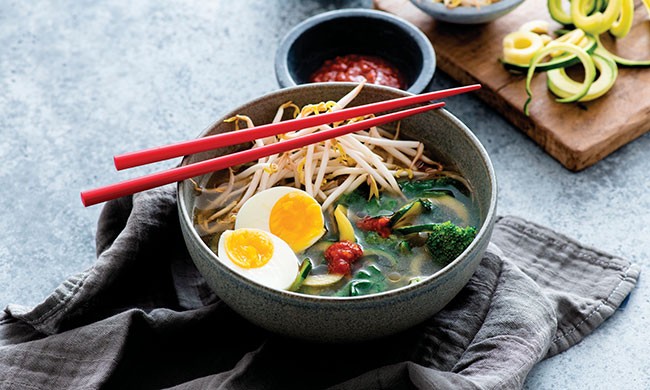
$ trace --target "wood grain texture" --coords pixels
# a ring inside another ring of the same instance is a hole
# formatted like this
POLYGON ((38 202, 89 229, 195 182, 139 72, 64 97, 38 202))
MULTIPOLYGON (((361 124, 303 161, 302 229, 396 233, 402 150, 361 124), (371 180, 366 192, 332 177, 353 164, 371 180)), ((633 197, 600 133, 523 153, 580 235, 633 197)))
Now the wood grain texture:
MULTIPOLYGON (((533 96, 529 118, 523 114, 523 106, 527 96, 525 90, 525 76, 512 74, 506 71, 498 61, 502 52, 502 39, 508 33, 517 29, 525 21, 539 19, 551 21, 551 31, 561 27, 549 17, 545 0, 528 0, 511 13, 491 23, 474 26, 454 25, 436 21, 406 0, 375 0, 375 7, 402 17, 419 27, 430 39, 436 52, 438 67, 461 84, 481 83, 484 87, 476 94, 530 137, 569 170, 578 171, 590 166, 599 161, 620 147, 650 130, 650 69, 636 68, 619 68, 619 76, 613 88, 604 96, 591 102, 576 104, 559 104, 546 86, 546 75, 542 72, 534 78, 532 84, 533 96)), ((650 19, 640 0, 636 0, 635 22, 630 34, 622 40, 615 42, 604 34, 603 39, 605 46, 627 58, 640 59, 650 58, 650 19)))

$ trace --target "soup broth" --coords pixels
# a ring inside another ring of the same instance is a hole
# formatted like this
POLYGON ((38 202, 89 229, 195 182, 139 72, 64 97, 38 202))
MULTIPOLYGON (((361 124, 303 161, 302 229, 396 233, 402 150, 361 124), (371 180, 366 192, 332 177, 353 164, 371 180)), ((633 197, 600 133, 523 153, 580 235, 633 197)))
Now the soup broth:
MULTIPOLYGON (((352 264, 351 272, 334 282, 322 285, 303 285, 295 291, 312 295, 335 296, 353 296, 390 290, 418 282, 442 269, 447 263, 437 261, 428 250, 426 244, 426 232, 406 234, 393 234, 383 237, 375 231, 361 229, 357 223, 367 217, 389 217, 402 207, 418 200, 430 201, 430 210, 411 216, 407 225, 414 226, 450 222, 460 227, 479 226, 478 208, 470 190, 463 182, 448 176, 441 176, 427 180, 399 181, 405 196, 383 192, 380 197, 368 200, 369 186, 362 186, 350 193, 344 195, 324 213, 326 234, 313 245, 297 256, 302 260, 309 259, 313 265, 310 275, 328 275, 328 265, 324 255, 329 246, 339 241, 339 233, 333 210, 339 205, 345 206, 347 219, 351 220, 357 242, 363 250, 363 256, 352 264)), ((234 213, 219 222, 217 231, 207 233, 199 223, 195 226, 206 244, 216 253, 221 232, 233 228, 236 217, 234 213)), ((207 192, 196 197, 195 221, 200 221, 199 215, 211 211, 198 206, 209 204, 214 195, 207 192)), ((212 181, 221 177, 218 172, 212 181)))
MULTIPOLYGON (((364 250, 364 255, 353 264, 351 273, 332 285, 321 287, 302 286, 298 291, 309 294, 346 296, 365 295, 364 292, 379 292, 394 289, 418 282, 442 269, 447 263, 436 262, 426 248, 425 239, 421 234, 402 235, 392 234, 385 238, 373 231, 366 231, 353 224, 358 242, 364 250), (360 280, 360 270, 362 279, 367 278, 370 283, 366 283, 365 290, 350 291, 355 280, 360 280)), ((348 206, 347 215, 350 220, 356 222, 367 216, 392 215, 393 211, 417 199, 429 199, 433 206, 432 211, 415 216, 410 222, 413 226, 450 221, 458 226, 478 226, 478 213, 470 194, 463 190, 460 183, 451 181, 435 186, 430 190, 414 191, 408 194, 409 198, 405 199, 393 194, 384 194, 377 200, 366 201, 367 197, 365 189, 359 189, 349 196, 344 196, 340 203, 348 206)), ((328 270, 323 254, 325 248, 338 240, 335 221, 329 211, 327 220, 328 233, 321 241, 305 252, 303 256, 310 259, 315 265, 312 274, 325 274, 328 270)))

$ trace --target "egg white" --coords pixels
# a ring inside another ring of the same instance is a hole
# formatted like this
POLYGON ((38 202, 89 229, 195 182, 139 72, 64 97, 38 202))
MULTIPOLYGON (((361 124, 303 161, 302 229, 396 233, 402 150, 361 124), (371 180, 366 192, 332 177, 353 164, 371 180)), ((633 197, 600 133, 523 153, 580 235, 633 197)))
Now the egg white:
POLYGON ((270 232, 270 223, 269 225, 271 211, 278 200, 287 194, 294 192, 308 193, 294 187, 279 186, 267 189, 256 194, 247 200, 238 211, 235 224, 235 229, 244 228, 256 228, 270 232))
MULTIPOLYGON (((294 187, 280 186, 267 189, 256 194, 246 201, 240 209, 237 214, 235 225, 235 229, 244 228, 255 228, 270 232, 270 221, 271 211, 280 198, 290 193, 300 193, 305 196, 311 198, 317 204, 319 203, 310 195, 304 191, 294 187)), ((307 248, 315 243, 322 237, 325 232, 324 225, 320 232, 308 238, 308 243, 307 248)))
POLYGON ((235 231, 229 230, 223 232, 219 240, 217 257, 220 262, 232 270, 249 279, 255 282, 271 288, 285 290, 289 288, 295 279, 299 270, 299 260, 287 243, 271 233, 258 229, 249 229, 252 230, 260 230, 261 234, 266 234, 272 241, 274 249, 271 259, 264 266, 257 268, 244 268, 236 264, 230 259, 225 243, 226 238, 235 231))

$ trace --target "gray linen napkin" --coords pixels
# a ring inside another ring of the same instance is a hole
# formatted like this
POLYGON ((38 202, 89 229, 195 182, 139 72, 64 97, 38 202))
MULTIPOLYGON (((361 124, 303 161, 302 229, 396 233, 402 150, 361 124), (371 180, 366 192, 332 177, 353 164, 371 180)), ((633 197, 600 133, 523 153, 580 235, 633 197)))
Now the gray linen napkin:
POLYGON ((312 344, 271 334, 245 321, 215 296, 191 262, 181 236, 176 213, 175 190, 170 186, 106 203, 100 218, 97 236, 97 262, 89 269, 64 281, 43 303, 31 309, 10 304, 0 318, 0 388, 53 389, 137 388, 298 389, 332 388, 337 389, 519 389, 533 365, 576 344, 612 314, 636 285, 640 268, 625 260, 584 246, 556 232, 516 217, 501 217, 497 222, 491 244, 477 272, 458 296, 442 311, 418 326, 388 338, 354 344, 312 344))

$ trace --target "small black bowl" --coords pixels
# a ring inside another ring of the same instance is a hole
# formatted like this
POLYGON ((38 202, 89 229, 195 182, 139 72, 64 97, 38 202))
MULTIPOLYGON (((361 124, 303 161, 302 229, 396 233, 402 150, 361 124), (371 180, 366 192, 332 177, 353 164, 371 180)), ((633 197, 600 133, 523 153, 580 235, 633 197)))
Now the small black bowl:
POLYGON ((275 65, 276 77, 280 86, 286 87, 309 83, 310 76, 327 60, 341 55, 354 54, 376 56, 388 61, 398 68, 405 80, 408 92, 417 94, 425 90, 431 81, 435 72, 436 62, 435 52, 428 38, 416 27, 403 19, 384 12, 367 9, 344 9, 319 14, 304 21, 293 28, 282 40, 276 54, 275 65))

